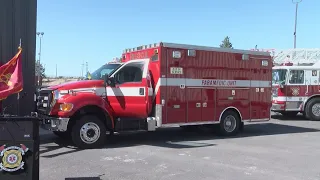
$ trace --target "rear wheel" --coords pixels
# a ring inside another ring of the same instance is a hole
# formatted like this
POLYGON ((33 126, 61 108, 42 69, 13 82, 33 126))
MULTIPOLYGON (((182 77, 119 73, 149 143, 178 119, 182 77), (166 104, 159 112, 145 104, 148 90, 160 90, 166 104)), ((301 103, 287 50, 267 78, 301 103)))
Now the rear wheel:
POLYGON ((241 124, 241 120, 239 116, 239 114, 232 110, 228 110, 224 112, 221 118, 221 120, 219 126, 219 133, 224 136, 229 136, 236 135, 239 131, 240 126, 241 124))
POLYGON ((84 115, 78 120, 76 120, 75 124, 72 128, 72 133, 71 131, 72 139, 73 143, 78 147, 84 149, 96 148, 101 146, 105 143, 107 136, 107 130, 105 124, 97 117, 93 115, 84 115))
POLYGON ((314 98, 312 99, 308 102, 308 103, 306 107, 306 116, 310 119, 314 121, 320 121, 320 98, 314 98))

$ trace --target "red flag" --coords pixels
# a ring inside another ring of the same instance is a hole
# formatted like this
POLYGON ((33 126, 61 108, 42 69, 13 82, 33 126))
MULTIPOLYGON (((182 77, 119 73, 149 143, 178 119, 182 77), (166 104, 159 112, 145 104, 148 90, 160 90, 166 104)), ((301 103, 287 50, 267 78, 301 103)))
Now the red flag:
POLYGON ((22 71, 21 56, 22 48, 20 47, 19 46, 17 54, 8 62, 0 67, 0 101, 7 98, 10 95, 21 92, 23 89, 23 82, 22 71))

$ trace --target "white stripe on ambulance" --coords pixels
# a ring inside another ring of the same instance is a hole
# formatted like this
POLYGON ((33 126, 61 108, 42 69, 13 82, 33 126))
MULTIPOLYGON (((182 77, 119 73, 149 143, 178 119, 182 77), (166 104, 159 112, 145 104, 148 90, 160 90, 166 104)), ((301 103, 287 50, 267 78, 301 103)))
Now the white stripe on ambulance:
MULTIPOLYGON (((160 78, 157 83, 155 87, 155 91, 153 95, 153 89, 148 89, 148 95, 151 96, 156 95, 161 87, 166 86, 174 86, 181 87, 182 84, 185 87, 212 87, 216 88, 223 87, 237 88, 241 87, 243 88, 258 87, 264 88, 265 87, 271 87, 271 81, 265 81, 243 80, 221 80, 217 79, 213 80, 209 79, 195 79, 175 78, 160 78)), ((88 91, 95 91, 98 96, 103 96, 107 93, 108 96, 122 96, 141 97, 145 96, 146 88, 144 87, 123 87, 115 88, 107 87, 107 92, 105 92, 104 88, 84 89, 74 89, 74 91, 79 91, 83 92, 88 91), (140 94, 141 89, 143 89, 144 93, 140 94)))
POLYGON ((230 80, 210 79, 196 79, 176 78, 161 78, 158 82, 158 84, 160 80, 160 86, 176 86, 185 85, 187 88, 188 86, 195 87, 193 86, 200 87, 248 87, 246 88, 253 87, 262 87, 260 88, 267 87, 271 87, 271 81, 265 81, 245 80, 230 80))

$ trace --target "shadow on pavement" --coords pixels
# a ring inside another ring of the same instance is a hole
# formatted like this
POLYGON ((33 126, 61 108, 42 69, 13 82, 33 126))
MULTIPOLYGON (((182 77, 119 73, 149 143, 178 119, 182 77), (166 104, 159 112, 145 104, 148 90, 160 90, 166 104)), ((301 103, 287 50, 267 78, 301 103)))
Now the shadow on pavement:
MULTIPOLYGON (((178 127, 158 129, 157 131, 151 132, 132 132, 117 134, 119 135, 110 136, 104 148, 116 148, 129 147, 141 145, 146 145, 178 149, 193 148, 206 147, 211 146, 215 146, 216 144, 204 142, 199 142, 204 140, 225 139, 229 139, 250 137, 259 136, 275 135, 288 134, 298 133, 315 132, 319 132, 320 130, 316 129, 306 128, 301 127, 278 124, 270 123, 263 123, 259 124, 249 124, 245 125, 244 131, 240 133, 236 136, 230 137, 221 137, 216 135, 210 130, 196 129, 192 131, 186 131, 178 127)), ((44 137, 41 141, 41 147, 43 147, 47 150, 40 151, 41 154, 60 149, 60 148, 69 149, 69 151, 65 152, 61 152, 50 155, 41 155, 41 157, 51 158, 65 154, 76 152, 81 150, 71 146, 69 142, 65 140, 59 139, 53 135, 49 138, 44 137), (53 143, 57 144, 54 146, 44 145, 44 143, 53 143)))
POLYGON ((99 177, 79 177, 75 178, 65 178, 65 180, 101 180, 101 178, 99 177))
POLYGON ((284 116, 280 114, 274 114, 276 115, 272 115, 271 118, 274 119, 280 120, 293 121, 312 121, 306 118, 301 114, 296 115, 298 116, 290 117, 284 116))
POLYGON ((61 155, 68 154, 81 151, 81 149, 79 149, 73 146, 72 145, 69 140, 59 138, 56 136, 52 134, 46 134, 40 136, 40 151, 41 157, 46 158, 53 158, 61 155), (52 154, 44 155, 42 154, 53 152, 51 151, 55 151, 56 150, 59 152, 52 154), (62 149, 63 147, 63 151, 62 149))
POLYGON ((198 141, 218 139, 229 139, 250 137, 257 136, 277 135, 284 134, 301 133, 312 132, 316 132, 320 131, 320 130, 316 129, 307 128, 285 125, 270 123, 263 123, 259 124, 251 124, 245 125, 244 131, 240 133, 236 136, 230 137, 222 137, 216 135, 210 130, 197 129, 193 131, 185 131, 180 128, 166 128, 160 129, 154 132, 146 132, 132 133, 120 134, 112 137, 112 138, 104 148, 117 148, 134 146, 141 145, 147 145, 163 147, 172 148, 193 148, 209 146, 214 146, 215 144, 196 142, 198 141))

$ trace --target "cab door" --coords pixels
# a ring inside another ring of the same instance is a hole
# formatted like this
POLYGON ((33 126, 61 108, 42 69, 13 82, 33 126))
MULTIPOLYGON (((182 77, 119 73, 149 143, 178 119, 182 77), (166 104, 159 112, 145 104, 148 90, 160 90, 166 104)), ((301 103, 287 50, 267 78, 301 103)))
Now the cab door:
POLYGON ((120 68, 111 75, 115 80, 115 87, 107 87, 107 100, 109 104, 113 110, 115 116, 121 117, 144 118, 148 117, 150 109, 150 102, 153 98, 148 97, 153 95, 152 87, 149 86, 148 73, 149 63, 149 59, 143 59, 137 60, 130 61, 126 63, 120 68))
POLYGON ((151 111, 152 113, 153 102, 155 98, 154 99, 155 94, 154 90, 155 90, 153 86, 152 85, 152 81, 150 71, 150 60, 148 60, 145 67, 147 68, 146 71, 146 76, 145 81, 146 81, 145 85, 146 93, 146 111, 147 115, 150 115, 151 111))

